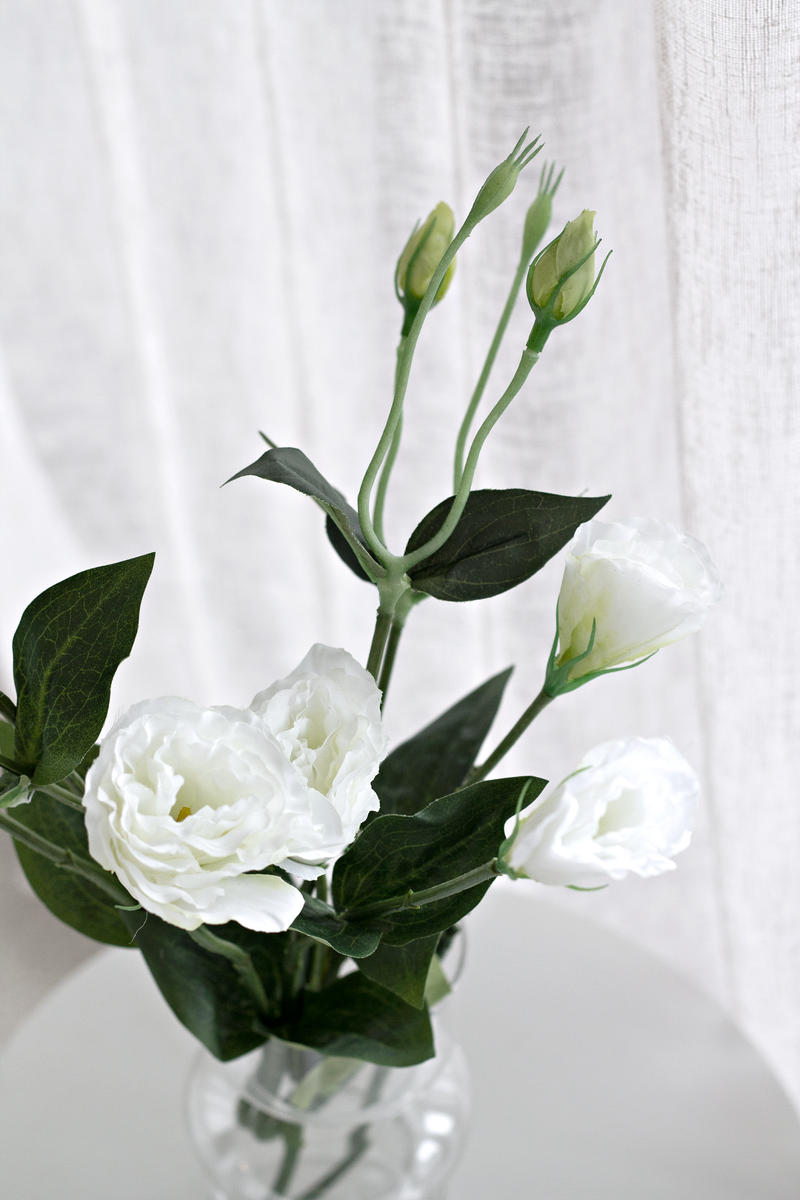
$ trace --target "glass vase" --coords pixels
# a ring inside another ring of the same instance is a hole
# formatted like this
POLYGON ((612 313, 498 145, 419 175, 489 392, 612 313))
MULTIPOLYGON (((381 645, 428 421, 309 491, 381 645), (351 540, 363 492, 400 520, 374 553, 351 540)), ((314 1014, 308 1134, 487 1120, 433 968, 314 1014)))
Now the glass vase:
POLYGON ((349 1058, 333 1057, 271 1038, 261 1049, 224 1064, 202 1051, 190 1075, 188 1097, 190 1129, 201 1161, 213 1185, 216 1200, 441 1200, 446 1179, 457 1160, 463 1139, 468 1109, 468 1077, 463 1054, 436 1023, 437 1057, 412 1068, 387 1068, 349 1058))

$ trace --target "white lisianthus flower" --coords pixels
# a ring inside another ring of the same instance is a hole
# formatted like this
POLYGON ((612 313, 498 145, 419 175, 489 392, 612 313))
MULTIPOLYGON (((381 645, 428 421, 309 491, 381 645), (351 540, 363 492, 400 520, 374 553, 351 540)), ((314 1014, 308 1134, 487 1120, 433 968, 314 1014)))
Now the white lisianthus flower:
POLYGON ((600 744, 586 755, 576 770, 549 795, 537 801, 522 819, 506 859, 517 873, 545 884, 593 888, 624 877, 630 872, 647 878, 675 868, 672 857, 689 846, 700 790, 696 774, 668 737, 645 738, 629 737, 600 744))
POLYGON ((224 707, 204 709, 187 700, 167 696, 133 705, 110 731, 87 775, 84 802, 90 854, 101 866, 114 873, 144 909, 185 930, 232 920, 259 932, 285 931, 304 906, 301 892, 274 874, 247 874, 275 864, 294 871, 293 856, 317 855, 323 837, 313 816, 308 794, 279 744, 254 712, 224 707))
POLYGON ((380 702, 381 694, 371 675, 346 651, 316 644, 291 674, 255 696, 251 706, 279 742, 309 798, 315 819, 323 829, 322 846, 306 860, 312 862, 338 854, 351 843, 366 816, 379 808, 379 800, 371 785, 389 745, 381 721, 380 702))
POLYGON ((594 671, 604 670, 640 659, 701 629, 710 607, 725 595, 719 574, 703 544, 668 523, 646 518, 632 518, 609 523, 593 520, 581 526, 568 552, 558 603, 558 629, 559 651, 555 666, 562 667, 583 655, 590 643, 593 621, 597 625, 592 652, 568 670, 567 679, 572 682, 594 671))

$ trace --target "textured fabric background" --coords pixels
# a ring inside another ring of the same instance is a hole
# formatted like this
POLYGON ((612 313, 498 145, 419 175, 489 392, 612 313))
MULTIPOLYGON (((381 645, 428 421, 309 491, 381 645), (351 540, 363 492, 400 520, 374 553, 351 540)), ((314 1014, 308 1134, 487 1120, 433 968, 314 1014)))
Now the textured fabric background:
MULTIPOLYGON (((23 607, 39 590, 79 569, 156 549, 157 562, 134 655, 120 670, 112 710, 151 694, 180 693, 208 703, 244 704, 321 640, 366 656, 375 598, 330 552, 317 508, 292 492, 254 480, 218 485, 261 453, 259 427, 279 443, 299 445, 352 501, 387 411, 400 313, 391 288, 395 259, 416 219, 446 198, 463 218, 478 185, 529 124, 547 146, 505 207, 470 239, 448 298, 432 315, 417 358, 407 406, 406 435, 388 506, 388 533, 396 546, 449 488, 454 435, 516 263, 521 221, 545 157, 566 167, 552 230, 588 206, 613 257, 595 300, 578 321, 553 336, 539 366, 487 446, 478 484, 612 495, 608 516, 651 515, 682 524, 709 545, 729 588, 703 634, 616 680, 604 679, 552 705, 507 759, 509 769, 562 778, 589 746, 614 735, 669 733, 704 776, 706 803, 696 839, 673 874, 588 895, 548 892, 551 899, 623 930, 686 973, 736 1015, 800 1102, 800 818, 797 814, 796 461, 797 230, 799 0, 617 0, 135 0, 0 0, 0 467, 3 485, 0 687, 10 690, 10 638, 23 607)), ((402 738, 497 669, 518 664, 492 739, 503 733, 538 690, 551 637, 561 565, 556 561, 521 589, 478 605, 425 604, 412 616, 386 712, 392 738, 402 738)), ((9 1032, 46 988, 93 946, 52 920, 25 888, 6 838, 0 848, 0 1031, 9 1032)), ((489 387, 496 396, 513 368, 530 324, 522 304, 489 387)))

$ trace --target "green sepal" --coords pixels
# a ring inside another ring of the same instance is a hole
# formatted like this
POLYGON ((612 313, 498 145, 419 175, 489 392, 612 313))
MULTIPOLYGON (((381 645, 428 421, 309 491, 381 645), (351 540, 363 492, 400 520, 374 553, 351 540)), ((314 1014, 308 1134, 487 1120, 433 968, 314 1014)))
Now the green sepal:
POLYGON ((358 960, 359 970, 368 978, 393 992, 406 1002, 416 1008, 422 1008, 426 1001, 426 987, 431 965, 441 935, 437 933, 428 937, 417 939, 401 946, 381 945, 371 956, 358 960))
MULTIPOLYGON (((408 573, 415 589, 443 601, 463 602, 491 597, 516 587, 537 572, 573 538, 578 526, 591 519, 611 498, 563 496, 520 489, 485 489, 471 492, 454 532, 437 551, 411 568, 408 573)), ((449 497, 426 515, 411 535, 405 553, 410 554, 424 545, 439 532, 453 504, 453 497, 449 497)))
POLYGON ((380 812, 370 816, 369 825, 379 816, 390 814, 413 815, 437 798, 455 791, 462 783, 477 757, 494 719, 513 668, 509 668, 491 678, 459 701, 429 725, 391 752, 384 761, 373 784, 381 803, 380 812))
MULTIPOLYGON (((124 947, 131 946, 131 936, 122 916, 108 896, 88 880, 58 866, 33 850, 15 841, 17 854, 28 881, 39 898, 56 917, 79 932, 99 942, 124 947)), ((29 804, 15 807, 14 816, 18 822, 64 849, 83 857, 89 857, 83 814, 63 805, 55 799, 38 791, 29 804)))
POLYGON ((290 928, 327 944, 338 953, 359 960, 375 953, 381 938, 380 932, 349 924, 338 918, 334 910, 318 898, 306 895, 303 910, 293 922, 290 928))
POLYGON ((590 655, 594 646, 596 635, 596 620, 593 620, 590 638, 586 650, 579 655, 561 664, 556 664, 556 656, 559 637, 558 622, 558 604, 556 610, 556 633, 549 655, 543 692, 552 698, 572 691, 595 679, 608 674, 629 670, 642 664, 652 658, 657 651, 654 651, 642 658, 622 666, 591 671, 574 680, 569 680, 568 675, 572 668, 590 655))
POLYGON ((118 666, 130 653, 137 632, 140 605, 153 565, 154 553, 82 572, 56 584, 37 597, 25 610, 13 639, 14 675, 18 695, 14 758, 37 785, 58 782, 80 764, 100 733, 107 714, 111 684, 118 666))
MULTIPOLYGON (((494 857, 504 837, 504 824, 515 812, 521 788, 528 782, 531 800, 547 785, 545 780, 527 777, 484 781, 437 800, 413 816, 384 815, 369 823, 336 864, 333 875, 333 898, 338 910, 352 910, 438 885, 478 868, 494 857)), ((399 945, 438 933, 459 922, 482 898, 493 880, 488 880, 451 896, 425 905, 359 920, 352 916, 348 923, 383 932, 383 944, 399 945)))
POLYGON ((359 1059, 385 1066, 404 1067, 416 1065, 432 1057, 435 1052, 429 1015, 426 1008, 416 1008, 358 971, 339 979, 320 993, 305 992, 302 1016, 275 1032, 286 1041, 302 1044, 330 1055, 359 1059))

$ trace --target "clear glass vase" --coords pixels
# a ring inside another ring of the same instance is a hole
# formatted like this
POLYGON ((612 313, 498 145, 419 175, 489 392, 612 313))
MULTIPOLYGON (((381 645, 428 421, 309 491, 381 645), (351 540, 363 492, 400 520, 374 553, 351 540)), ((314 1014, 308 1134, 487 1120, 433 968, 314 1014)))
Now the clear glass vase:
POLYGON ((190 1074, 188 1096, 190 1128, 201 1160, 213 1184, 215 1200, 424 1200, 441 1200, 445 1180, 458 1159, 468 1114, 468 1077, 463 1053, 448 1038, 436 1021, 436 1058, 412 1068, 385 1068, 353 1059, 328 1056, 273 1039, 258 1050, 224 1065, 203 1050, 190 1074))

